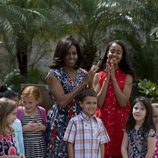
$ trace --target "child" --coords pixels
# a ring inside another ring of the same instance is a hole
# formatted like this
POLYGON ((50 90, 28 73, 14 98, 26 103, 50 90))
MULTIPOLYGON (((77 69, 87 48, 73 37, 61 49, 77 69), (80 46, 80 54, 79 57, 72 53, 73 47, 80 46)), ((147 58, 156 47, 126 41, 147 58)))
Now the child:
POLYGON ((37 106, 40 104, 41 100, 41 96, 40 91, 37 87, 33 86, 28 86, 24 88, 21 94, 22 107, 21 105, 18 109, 17 116, 17 118, 21 120, 23 128, 24 139, 24 143, 25 151, 26 158, 45 158, 46 156, 46 147, 44 134, 45 130, 46 114, 46 113, 45 109, 40 106, 37 106))
POLYGON ((152 103, 153 113, 153 120, 156 130, 155 139, 156 137, 155 142, 155 148, 153 149, 155 149, 154 153, 154 157, 152 158, 158 158, 158 103, 152 103))
MULTIPOLYGON (((16 118, 12 126, 15 132, 16 147, 19 154, 25 155, 24 152, 24 148, 23 135, 21 122, 20 120, 16 118)), ((13 100, 17 102, 18 102, 18 94, 15 92, 10 88, 5 85, 2 85, 0 88, 0 98, 3 97, 13 100)))
POLYGON ((17 150, 15 146, 16 142, 15 141, 14 129, 11 126, 15 120, 16 118, 17 107, 17 103, 9 99, 5 98, 0 98, 0 158, 1 156, 10 155, 18 155, 17 150))
POLYGON ((121 148, 122 157, 125 158, 152 158, 153 154, 153 149, 155 142, 154 134, 155 136, 155 134, 152 117, 152 108, 149 99, 145 97, 141 96, 137 98, 134 101, 130 111, 128 119, 126 125, 124 133, 124 135, 121 148))
POLYGON ((78 115, 72 118, 69 123, 64 136, 64 140, 67 141, 68 145, 68 152, 69 158, 76 158, 80 157, 80 158, 84 157, 97 158, 104 158, 104 143, 108 142, 109 141, 109 137, 103 125, 102 121, 98 118, 94 116, 97 106, 97 97, 95 92, 91 89, 86 89, 81 92, 81 93, 79 101, 80 101, 80 105, 82 109, 82 112, 78 115))

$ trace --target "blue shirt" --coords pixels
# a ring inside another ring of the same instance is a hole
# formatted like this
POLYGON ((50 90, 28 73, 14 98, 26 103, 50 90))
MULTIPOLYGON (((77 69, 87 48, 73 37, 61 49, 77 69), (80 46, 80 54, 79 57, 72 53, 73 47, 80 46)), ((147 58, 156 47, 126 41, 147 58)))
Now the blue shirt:
POLYGON ((20 155, 21 154, 25 155, 24 149, 23 134, 22 125, 20 120, 18 119, 16 119, 13 124, 12 127, 13 127, 15 131, 15 135, 16 145, 17 151, 20 155))

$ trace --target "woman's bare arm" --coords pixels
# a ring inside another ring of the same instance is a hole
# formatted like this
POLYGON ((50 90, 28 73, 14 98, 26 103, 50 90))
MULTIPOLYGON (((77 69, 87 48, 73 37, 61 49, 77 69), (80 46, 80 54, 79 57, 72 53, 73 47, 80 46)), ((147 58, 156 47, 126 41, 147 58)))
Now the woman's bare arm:
POLYGON ((75 98, 81 90, 85 88, 85 87, 90 81, 93 77, 95 73, 98 69, 98 67, 94 65, 93 65, 89 72, 86 74, 85 78, 82 83, 75 88, 74 88, 72 92, 65 94, 64 90, 60 82, 56 77, 49 74, 47 77, 48 84, 50 88, 52 94, 59 106, 61 106, 63 108, 75 98))
POLYGON ((102 87, 100 87, 99 81, 99 77, 98 74, 99 73, 95 74, 93 81, 93 88, 94 90, 97 94, 98 102, 98 106, 101 107, 102 107, 103 103, 104 103, 107 91, 107 89, 109 81, 109 77, 106 77, 103 83, 102 87))

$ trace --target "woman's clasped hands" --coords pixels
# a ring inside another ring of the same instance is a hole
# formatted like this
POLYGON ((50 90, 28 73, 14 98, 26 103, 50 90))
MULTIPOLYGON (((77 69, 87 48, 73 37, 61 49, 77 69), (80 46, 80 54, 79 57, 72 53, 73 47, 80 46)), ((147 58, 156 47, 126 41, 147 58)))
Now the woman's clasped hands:
POLYGON ((112 53, 110 52, 108 55, 106 66, 107 77, 109 80, 110 76, 112 80, 113 79, 115 78, 115 73, 113 72, 115 72, 113 60, 114 57, 112 53))

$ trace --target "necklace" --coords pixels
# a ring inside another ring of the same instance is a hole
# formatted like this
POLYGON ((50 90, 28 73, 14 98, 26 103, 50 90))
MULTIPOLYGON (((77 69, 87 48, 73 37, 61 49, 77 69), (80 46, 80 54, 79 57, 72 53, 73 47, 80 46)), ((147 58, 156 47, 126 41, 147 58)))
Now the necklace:
POLYGON ((70 71, 65 70, 66 75, 68 80, 68 83, 73 86, 76 78, 77 71, 76 70, 72 71, 71 70, 71 74, 70 71))

